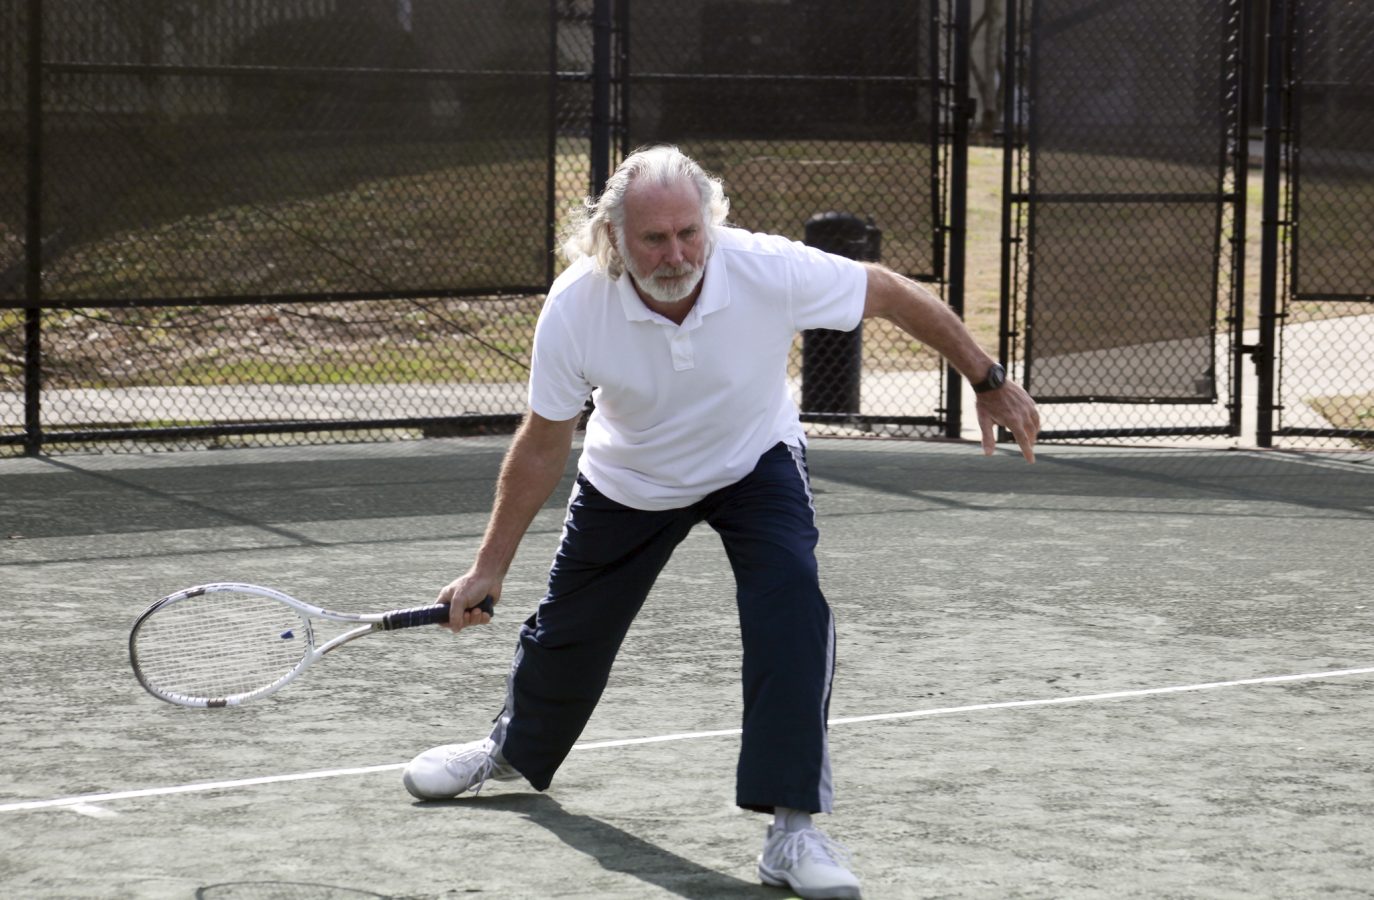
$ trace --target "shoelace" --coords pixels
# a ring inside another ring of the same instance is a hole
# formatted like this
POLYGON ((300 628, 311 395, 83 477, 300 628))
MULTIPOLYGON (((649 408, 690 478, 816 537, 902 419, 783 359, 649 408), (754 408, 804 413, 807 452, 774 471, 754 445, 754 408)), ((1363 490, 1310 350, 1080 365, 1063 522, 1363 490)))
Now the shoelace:
POLYGON ((486 781, 501 774, 503 768, 486 748, 479 748, 465 751, 451 755, 445 761, 445 767, 449 768, 456 763, 465 763, 475 756, 480 755, 482 759, 473 775, 475 780, 469 781, 469 787, 472 791, 473 796, 478 796, 486 781))
POLYGON ((848 849, 830 838, 818 829, 810 828, 794 832, 789 832, 777 845, 776 852, 790 863, 799 862, 805 855, 824 863, 848 868, 850 856, 848 849))

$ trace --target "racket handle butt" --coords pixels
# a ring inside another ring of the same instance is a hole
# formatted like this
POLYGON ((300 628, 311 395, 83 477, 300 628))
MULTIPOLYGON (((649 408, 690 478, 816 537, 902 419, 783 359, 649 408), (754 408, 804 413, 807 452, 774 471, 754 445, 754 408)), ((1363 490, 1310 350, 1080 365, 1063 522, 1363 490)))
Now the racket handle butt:
MULTIPOLYGON (((446 604, 437 604, 430 606, 396 610, 386 614, 381 621, 382 630, 393 630, 448 622, 450 617, 450 606, 446 604)), ((494 599, 489 595, 474 608, 494 616, 494 599)))

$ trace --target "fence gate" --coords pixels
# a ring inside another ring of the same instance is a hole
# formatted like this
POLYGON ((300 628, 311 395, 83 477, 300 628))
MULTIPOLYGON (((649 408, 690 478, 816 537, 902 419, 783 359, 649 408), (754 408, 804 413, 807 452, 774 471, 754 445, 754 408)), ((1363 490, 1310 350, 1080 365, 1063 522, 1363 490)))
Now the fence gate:
POLYGON ((1364 0, 1271 0, 1270 39, 1288 42, 1271 48, 1269 82, 1271 120, 1266 123, 1266 156, 1272 160, 1265 195, 1274 198, 1265 216, 1267 246, 1274 247, 1283 239, 1285 268, 1266 281, 1262 312, 1269 345, 1280 348, 1277 357, 1265 360, 1267 378, 1262 378, 1259 442, 1263 447, 1307 437, 1305 444, 1370 447, 1374 438, 1374 295, 1374 7, 1364 0), (1287 173, 1284 208, 1279 208, 1279 162, 1287 173))
POLYGON ((1243 131, 1244 4, 1239 0, 1154 0, 1008 0, 1004 191, 1003 358, 1014 362, 1020 378, 1041 405, 1046 438, 1236 434, 1240 431, 1236 328, 1241 313, 1242 247, 1246 153, 1243 131))
MULTIPOLYGON (((741 227, 804 239, 808 219, 832 212, 854 217, 872 226, 855 258, 876 258, 918 280, 946 282, 947 157, 953 127, 951 77, 955 41, 952 0, 895 3, 885 0, 780 5, 739 0, 684 0, 674 3, 622 3, 616 3, 622 67, 617 83, 621 150, 652 143, 675 143, 724 180, 731 200, 731 221, 741 227)), ((907 435, 943 434, 952 418, 940 361, 884 322, 871 320, 862 327, 862 387, 854 385, 858 401, 841 409, 802 409, 812 431, 881 430, 907 435)), ((804 367, 797 360, 792 375, 801 381, 804 367)), ((842 341, 832 345, 837 351, 854 346, 842 341)))

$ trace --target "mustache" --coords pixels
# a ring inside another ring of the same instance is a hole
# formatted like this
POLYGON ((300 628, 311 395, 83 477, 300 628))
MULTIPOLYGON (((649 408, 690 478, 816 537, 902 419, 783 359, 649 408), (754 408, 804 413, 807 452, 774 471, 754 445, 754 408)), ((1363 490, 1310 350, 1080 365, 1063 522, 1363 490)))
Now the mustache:
POLYGON ((698 270, 697 266, 690 263, 685 263, 679 266, 663 265, 654 271, 652 277, 657 278, 675 278, 693 274, 698 270))

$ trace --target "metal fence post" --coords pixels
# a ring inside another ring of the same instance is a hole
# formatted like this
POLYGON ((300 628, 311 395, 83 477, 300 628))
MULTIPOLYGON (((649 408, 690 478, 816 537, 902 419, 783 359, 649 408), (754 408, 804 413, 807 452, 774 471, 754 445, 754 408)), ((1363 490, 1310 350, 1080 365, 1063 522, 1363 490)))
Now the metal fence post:
POLYGON ((593 8, 593 73, 592 116, 590 142, 591 196, 599 196, 610 175, 612 117, 611 113, 612 75, 612 41, 613 37, 612 0, 595 0, 593 8))
POLYGON ((41 0, 29 0, 27 78, 27 127, 28 152, 27 161, 25 253, 26 257, 24 367, 24 444, 26 455, 38 455, 42 446, 41 401, 42 375, 41 361, 42 297, 42 229, 41 212, 42 190, 42 130, 43 24, 41 0))
MULTIPOLYGON (((860 386, 862 370, 862 323, 848 332, 825 329, 806 330, 803 334, 802 365, 802 408, 803 412, 858 414, 860 407, 860 386)), ((851 259, 876 262, 880 256, 881 230, 852 214, 828 212, 812 216, 805 224, 804 243, 818 249, 851 259)))
POLYGON ((1260 342, 1252 349, 1257 376, 1256 444, 1264 449, 1273 446, 1275 400, 1275 354, 1277 331, 1278 264, 1280 217, 1280 176, 1283 117, 1285 45, 1288 31, 1286 0, 1269 0, 1266 42, 1267 50, 1267 67, 1264 109, 1264 152, 1259 307, 1260 342))
MULTIPOLYGON (((1020 149, 1017 112, 1021 60, 1017 0, 1007 0, 1005 9, 1004 48, 1005 69, 1002 87, 1003 95, 1001 147, 1002 155, 1002 183, 1000 238, 998 346, 998 358, 1004 365, 1010 361, 1011 338, 1020 336, 1012 333, 1014 295, 1013 270, 1018 250, 1016 246, 1020 241, 1019 228, 1014 227, 1013 216, 1019 214, 1015 194, 1018 185, 1015 177, 1014 164, 1020 149)), ((1029 391, 1029 374, 1023 374, 1021 380, 1029 391)))
POLYGON ((1230 433, 1238 438, 1243 432, 1245 381, 1241 374, 1250 348, 1244 342, 1246 295, 1246 240, 1249 211, 1247 188, 1250 168, 1249 129, 1252 121, 1250 73, 1258 64, 1250 36, 1255 13, 1250 3, 1241 3, 1239 11, 1238 39, 1236 47, 1238 77, 1235 82, 1235 143, 1232 153, 1231 168, 1235 194, 1232 234, 1230 245, 1232 272, 1231 313, 1229 323, 1232 351, 1230 360, 1231 390, 1230 399, 1230 433))
MULTIPOLYGON (((974 112, 969 96, 970 0, 955 0, 952 37, 953 93, 949 193, 949 264, 946 301, 962 320, 965 315, 965 295, 969 124, 974 112)), ((946 387, 946 437, 959 438, 962 427, 962 381, 960 375, 949 366, 946 387)))

